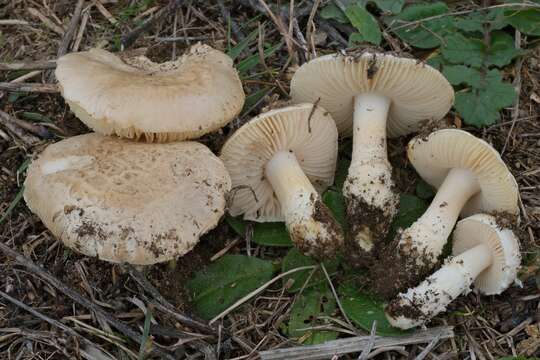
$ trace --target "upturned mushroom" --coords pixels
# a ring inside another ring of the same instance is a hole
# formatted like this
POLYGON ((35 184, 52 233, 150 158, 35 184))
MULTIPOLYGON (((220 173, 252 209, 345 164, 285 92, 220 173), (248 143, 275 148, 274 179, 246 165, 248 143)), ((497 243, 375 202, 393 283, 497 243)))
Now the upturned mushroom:
POLYGON ((25 183, 24 197, 29 208, 36 213, 48 229, 67 246, 83 254, 116 263, 125 262, 138 265, 146 265, 175 259, 191 250, 199 242, 199 237, 215 227, 225 210, 225 197, 231 186, 230 178, 222 162, 205 146, 196 142, 185 142, 161 144, 147 144, 91 133, 70 138, 48 146, 30 166, 25 183))
POLYGON ((223 127, 241 111, 245 97, 241 83, 232 61, 227 55, 206 45, 196 44, 177 60, 158 64, 143 56, 124 59, 104 50, 92 49, 88 51, 68 54, 58 59, 55 74, 59 82, 61 93, 77 117, 89 127, 101 134, 137 139, 141 138, 149 142, 161 142, 194 139, 223 127))
POLYGON ((428 183, 439 189, 425 213, 407 229, 399 232, 380 258, 380 262, 372 268, 372 272, 377 281, 375 285, 378 293, 384 297, 389 298, 406 289, 416 285, 431 272, 436 264, 460 214, 466 216, 481 212, 504 212, 514 215, 518 214, 518 188, 515 180, 496 150, 487 143, 465 131, 456 129, 444 129, 432 133, 426 137, 418 137, 410 141, 408 147, 408 158, 420 176, 428 183))
POLYGON ((453 103, 454 93, 451 85, 436 69, 412 59, 400 58, 390 55, 365 52, 358 55, 339 54, 323 56, 301 66, 294 75, 291 82, 291 95, 294 102, 317 102, 331 113, 342 136, 353 134, 352 160, 343 190, 347 207, 347 215, 350 233, 346 240, 349 255, 354 255, 351 260, 358 265, 366 264, 387 234, 391 220, 396 212, 398 200, 392 176, 392 169, 388 160, 386 137, 401 136, 418 130, 422 121, 439 120, 447 113, 453 103))
POLYGON ((231 176, 233 189, 229 212, 234 216, 243 214, 244 219, 260 222, 275 221, 284 221, 294 243, 304 254, 320 259, 333 257, 343 244, 343 234, 338 224, 322 201, 319 194, 333 182, 338 150, 338 133, 334 122, 329 114, 319 106, 311 104, 302 104, 269 111, 256 117, 236 131, 222 148, 221 157, 231 176))
POLYGON ((406 329, 421 325, 440 313, 445 311, 448 305, 461 294, 466 294, 471 290, 470 286, 474 283, 474 288, 480 293, 487 295, 496 295, 501 293, 509 287, 515 280, 521 259, 518 240, 511 230, 500 227, 493 216, 482 214, 477 214, 460 221, 457 225, 453 235, 453 257, 449 258, 441 268, 416 287, 398 295, 386 308, 386 316, 391 325, 399 328, 406 329))

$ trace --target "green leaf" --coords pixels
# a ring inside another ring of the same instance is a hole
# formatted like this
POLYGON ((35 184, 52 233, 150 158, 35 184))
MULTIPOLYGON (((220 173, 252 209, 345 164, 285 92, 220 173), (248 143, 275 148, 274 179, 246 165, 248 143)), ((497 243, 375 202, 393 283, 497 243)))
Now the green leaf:
POLYGON ((323 343, 323 342, 336 339, 338 335, 336 331, 318 330, 307 330, 306 328, 314 327, 329 324, 328 320, 320 318, 323 316, 329 317, 336 311, 336 302, 330 290, 325 286, 306 290, 301 294, 299 294, 291 310, 291 313, 287 328, 287 333, 289 337, 298 338, 303 338, 302 343, 306 345, 323 343))
POLYGON ((373 0, 373 1, 382 12, 396 14, 400 13, 402 9, 405 2, 405 0, 373 0))
POLYGON ((442 55, 438 54, 436 55, 431 57, 426 60, 426 64, 440 71, 445 63, 445 61, 442 55))
POLYGON ((485 30, 490 31, 501 29, 507 25, 507 20, 503 8, 497 8, 495 9, 491 9, 487 11, 475 11, 464 17, 459 17, 455 18, 456 27, 463 31, 470 32, 478 32, 483 33, 485 30))
MULTIPOLYGON (((252 240, 259 245, 272 246, 289 247, 293 245, 288 232, 283 222, 276 222, 258 223, 252 222, 253 229, 252 240)), ((228 215, 226 218, 227 223, 241 236, 245 236, 248 222, 228 215)))
POLYGON ((347 17, 344 12, 339 9, 336 5, 331 3, 323 8, 320 13, 320 16, 324 19, 331 19, 336 21, 340 23, 344 23, 345 24, 349 22, 347 17))
POLYGON ((343 283, 339 288, 338 291, 343 309, 349 318, 357 325, 366 331, 370 331, 372 327, 373 321, 377 321, 376 329, 376 333, 381 336, 397 336, 406 334, 406 332, 400 330, 392 327, 387 320, 384 313, 384 303, 380 300, 372 296, 360 292, 351 282, 343 283))
POLYGON ((398 213, 392 222, 390 235, 392 238, 399 228, 407 228, 413 224, 426 210, 430 203, 416 196, 409 194, 402 194, 400 197, 400 202, 399 209, 398 213))
POLYGON ((443 69, 443 74, 452 85, 459 85, 463 83, 470 85, 474 87, 480 87, 482 80, 482 76, 479 70, 467 66, 461 65, 446 65, 443 69))
POLYGON ((265 96, 269 94, 274 88, 272 87, 264 87, 246 96, 243 108, 241 113, 243 114, 246 110, 247 111, 251 110, 254 105, 265 96))
POLYGON ((352 5, 346 8, 345 14, 353 26, 355 27, 362 38, 362 40, 376 45, 379 45, 382 39, 381 33, 379 27, 377 20, 365 9, 357 5, 352 5))
POLYGON ((48 117, 38 113, 30 112, 26 112, 26 111, 21 113, 21 117, 34 122, 44 122, 53 123, 53 121, 48 117))
POLYGON ((240 255, 226 255, 213 263, 204 270, 197 273, 194 278, 187 282, 186 286, 193 300, 194 306, 197 314, 205 319, 210 319, 217 315, 231 305, 236 301, 262 285, 272 278, 273 271, 273 267, 271 262, 252 257, 240 255))
POLYGON ((494 69, 488 72, 486 76, 482 79, 481 86, 469 89, 466 91, 457 93, 454 106, 467 124, 479 127, 494 124, 500 117, 499 110, 505 107, 512 105, 517 95, 512 85, 507 83, 502 82, 502 76, 498 70, 494 69))
POLYGON ((347 229, 346 218, 346 211, 345 200, 341 192, 330 189, 328 189, 322 196, 323 203, 327 206, 332 213, 333 217, 337 220, 343 229, 347 229))
POLYGON ((235 60, 249 45, 252 42, 257 38, 258 34, 258 29, 257 29, 253 31, 235 46, 228 51, 227 54, 232 60, 235 60))
POLYGON ((486 65, 494 65, 500 67, 504 66, 508 64, 517 56, 521 55, 523 52, 520 50, 515 48, 514 42, 514 38, 508 34, 504 32, 500 31, 496 31, 491 34, 491 38, 490 45, 486 53, 486 65))
POLYGON ((433 187, 423 180, 420 180, 417 184, 415 192, 418 197, 425 200, 429 200, 433 198, 435 196, 436 192, 436 191, 433 187))
MULTIPOLYGON (((244 75, 250 70, 260 63, 260 58, 259 54, 254 54, 239 62, 237 66, 237 70, 240 74, 244 75)), ((265 59, 271 56, 279 50, 283 45, 283 41, 277 44, 264 50, 264 57, 265 59)))
POLYGON ((450 35, 445 38, 446 44, 443 46, 441 51, 444 58, 450 62, 456 64, 463 64, 470 65, 474 67, 480 67, 484 59, 484 50, 485 46, 482 40, 465 36, 456 32, 455 34, 450 35))
POLYGON ((152 318, 152 314, 149 308, 147 308, 145 316, 145 319, 143 327, 143 332, 140 343, 138 358, 138 360, 144 360, 146 356, 146 353, 150 346, 151 346, 152 340, 149 335, 150 333, 150 329, 152 318))
MULTIPOLYGON (((401 28, 395 31, 398 36, 405 42, 415 47, 424 49, 438 47, 441 43, 441 38, 455 31, 454 24, 451 17, 443 17, 438 19, 423 21, 418 24, 416 24, 401 28)), ((389 19, 387 22, 391 23, 393 27, 397 27, 407 23, 421 20, 427 18, 448 13, 449 11, 448 6, 442 2, 434 2, 436 3, 416 4, 408 6, 398 15, 389 19)))
MULTIPOLYGON (((318 265, 317 261, 300 253, 296 248, 292 248, 283 259, 282 264, 282 273, 283 273, 296 268, 306 266, 314 266, 318 265)), ((284 285, 291 281, 292 281, 292 285, 288 289, 289 292, 295 292, 300 290, 306 282, 310 274, 313 270, 308 269, 295 272, 283 278, 283 283, 284 285)), ((317 268, 311 277, 309 283, 306 284, 306 288, 314 287, 312 286, 328 282, 323 272, 320 268, 317 268)), ((329 276, 332 276, 337 270, 338 264, 338 260, 334 259, 324 263, 329 276)))
POLYGON ((0 218, 0 224, 1 224, 6 220, 13 210, 22 199, 23 197, 24 190, 24 186, 21 186, 21 187, 13 200, 8 207, 4 213, 0 218))
POLYGON ((529 9, 527 10, 516 11, 512 10, 506 11, 505 14, 507 17, 507 21, 514 27, 524 34, 536 36, 540 36, 540 9, 529 9))

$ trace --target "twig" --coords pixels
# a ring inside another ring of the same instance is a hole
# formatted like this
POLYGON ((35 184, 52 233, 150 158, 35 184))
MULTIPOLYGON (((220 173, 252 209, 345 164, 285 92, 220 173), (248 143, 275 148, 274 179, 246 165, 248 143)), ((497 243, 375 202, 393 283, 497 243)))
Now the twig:
POLYGON ((62 330, 71 336, 75 337, 79 339, 86 345, 96 351, 101 355, 100 359, 112 359, 110 356, 106 355, 104 351, 98 347, 93 343, 77 332, 66 325, 39 312, 31 307, 12 297, 6 293, 0 290, 0 296, 1 296, 15 305, 23 309, 38 318, 62 330))
POLYGON ((31 62, 13 63, 0 63, 0 71, 28 70, 33 70, 54 69, 56 66, 56 60, 46 60, 42 61, 31 62))
MULTIPOLYGON (((512 114, 512 121, 511 126, 505 140, 505 142, 501 151, 501 156, 503 156, 505 152, 509 142, 511 136, 515 127, 516 122, 519 116, 520 95, 521 91, 521 70, 523 62, 523 58, 517 59, 515 70, 516 74, 515 81, 515 88, 517 95, 516 103, 515 103, 512 114)), ((515 33, 516 34, 515 41, 515 45, 517 49, 521 49, 521 33, 516 28, 515 33)))
POLYGON ((321 0, 315 0, 314 4, 310 13, 307 24, 306 37, 307 40, 309 45, 307 46, 311 45, 311 50, 314 57, 316 57, 316 53, 315 44, 313 38, 313 34, 315 30, 315 25, 314 21, 313 21, 316 14, 318 8, 320 4, 321 0))
POLYGON ((30 135, 26 134, 25 132, 21 130, 19 122, 13 117, 4 111, 0 110, 0 124, 1 124, 23 141, 25 145, 29 147, 33 145, 39 141, 37 137, 30 135))
POLYGON ((72 52, 76 52, 78 51, 84 35, 90 15, 90 12, 93 6, 93 3, 88 6, 82 11, 82 20, 81 18, 79 29, 75 38, 75 40, 72 47, 72 52))
POLYGON ((344 318, 352 329, 356 329, 355 328, 351 321, 348 317, 342 305, 338 295, 327 271, 324 265, 321 261, 320 265, 327 280, 331 288, 331 290, 334 296, 340 310, 344 318))
POLYGON ((114 16, 106 9, 100 0, 93 0, 93 2, 98 10, 110 23, 114 25, 118 22, 114 16))
POLYGON ((311 133, 311 120, 318 105, 321 99, 320 96, 313 104, 312 108, 308 116, 307 123, 308 121, 308 132, 311 133))
MULTIPOLYGON (((370 340, 371 336, 363 336, 359 337, 353 337, 331 341, 321 344, 262 351, 258 353, 262 360, 311 360, 328 359, 335 355, 336 356, 362 351, 368 344, 370 340)), ((396 337, 384 337, 376 336, 374 340, 373 349, 385 348, 406 345, 431 342, 434 338, 444 339, 453 338, 454 334, 452 327, 445 326, 419 331, 408 335, 396 337)))
POLYGON ((26 21, 22 20, 12 19, 0 19, 0 26, 5 25, 30 25, 30 23, 26 21))
POLYGON ((138 27, 126 35, 122 36, 121 41, 122 50, 126 49, 132 45, 142 33, 148 30, 156 24, 159 19, 174 12, 180 6, 181 6, 184 0, 171 0, 168 5, 155 12, 150 18, 145 21, 138 27))
MULTIPOLYGON (((41 278, 73 300, 77 303, 103 317, 108 322, 126 336, 135 342, 140 343, 142 336, 135 331, 130 327, 124 323, 118 320, 112 315, 105 311, 95 304, 82 296, 77 292, 70 288, 45 269, 38 266, 31 260, 12 249, 4 243, 0 242, 0 250, 6 255, 13 258, 18 263, 25 267, 30 271, 41 278)), ((168 353, 158 347, 154 347, 155 352, 167 359, 174 360, 174 358, 168 353)))
POLYGON ((377 323, 376 321, 373 321, 370 333, 370 337, 369 341, 367 345, 362 351, 357 360, 367 360, 373 347, 376 333, 376 329, 377 323))
POLYGON ((70 44, 77 30, 77 26, 80 20, 84 2, 84 0, 78 0, 72 17, 64 36, 63 37, 61 43, 57 52, 57 56, 58 58, 66 54, 70 44))
POLYGON ((261 286, 240 299, 208 322, 211 324, 229 313, 242 304, 258 294, 264 290, 269 286, 278 280, 286 276, 301 270, 313 269, 316 266, 304 266, 292 269, 275 277, 261 286))
POLYGON ((407 356, 410 354, 406 351, 404 346, 389 346, 387 347, 382 347, 375 350, 371 352, 367 358, 368 359, 374 358, 376 356, 382 353, 388 352, 391 351, 399 352, 401 354, 405 356, 407 356))
POLYGON ((432 340, 426 347, 415 359, 416 360, 423 360, 431 351, 436 346, 440 339, 440 335, 442 334, 440 334, 432 340))
POLYGON ((211 262, 215 261, 220 258, 224 255, 240 241, 241 240, 239 237, 235 239, 230 243, 222 249, 213 255, 210 259, 211 262))
POLYGON ((60 35, 63 36, 65 32, 64 29, 59 26, 55 24, 36 9, 34 8, 28 8, 27 11, 33 16, 38 18, 46 27, 60 35))
POLYGON ((202 40, 213 39, 214 38, 208 35, 202 35, 200 36, 194 36, 188 37, 182 36, 162 37, 156 37, 155 39, 156 41, 165 42, 176 42, 189 40, 192 41, 198 41, 202 40))
POLYGON ((55 84, 30 83, 18 83, 0 82, 0 90, 4 90, 12 92, 25 92, 48 93, 58 93, 60 88, 55 84))
MULTIPOLYGON (((0 110, 0 118, 5 121, 9 121, 23 129, 32 133, 40 137, 46 138, 50 138, 50 133, 44 126, 38 125, 33 124, 26 121, 21 120, 15 117, 10 115, 7 113, 0 110)), ((37 142, 40 139, 36 139, 37 142)))
POLYGON ((41 74, 42 72, 42 70, 35 70, 27 73, 10 81, 10 83, 23 83, 23 82, 36 76, 41 74))

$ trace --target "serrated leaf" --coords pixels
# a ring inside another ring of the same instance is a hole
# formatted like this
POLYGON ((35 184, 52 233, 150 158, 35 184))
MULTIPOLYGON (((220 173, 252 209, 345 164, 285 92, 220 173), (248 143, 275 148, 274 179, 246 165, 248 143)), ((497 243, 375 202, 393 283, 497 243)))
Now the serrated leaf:
MULTIPOLYGON (((296 268, 306 266, 314 266, 318 265, 317 261, 300 253, 296 248, 292 248, 283 259, 282 264, 282 273, 283 273, 296 268)), ((295 272, 283 278, 283 283, 284 285, 291 281, 293 285, 288 288, 289 293, 299 291, 306 282, 312 270, 307 269, 295 272)), ((311 287, 328 282, 324 274, 320 268, 317 268, 311 277, 309 283, 306 284, 306 289, 311 287)), ((337 270, 338 264, 338 260, 335 259, 324 262, 326 270, 331 277, 337 270)))
POLYGON ((480 32, 497 30, 501 29, 507 25, 507 20, 503 8, 497 8, 495 9, 490 9, 487 11, 475 11, 464 17, 459 17, 455 18, 456 27, 463 31, 470 32, 480 32))
POLYGON ((323 8, 320 13, 320 16, 324 19, 331 19, 344 24, 349 22, 347 17, 341 9, 339 9, 336 5, 331 3, 323 8))
POLYGON ((382 36, 380 30, 379 25, 376 19, 365 9, 357 5, 352 5, 346 8, 345 14, 353 26, 355 27, 362 38, 362 40, 376 45, 379 45, 382 39, 382 36))
POLYGON ((392 327, 387 320, 384 313, 384 302, 369 295, 360 292, 352 283, 348 282, 341 285, 338 290, 342 307, 349 318, 359 327, 369 332, 371 328, 374 320, 377 322, 376 333, 381 336, 397 336, 406 334, 406 332, 400 330, 392 327))
POLYGON ((261 286, 272 278, 273 270, 273 266, 271 262, 252 257, 241 255, 226 255, 202 271, 196 273, 194 278, 188 281, 186 285, 193 301, 196 313, 201 317, 205 319, 210 319, 217 315, 242 297, 261 286))
POLYGON ((246 234, 247 224, 250 223, 253 228, 252 241, 260 245, 269 246, 289 247, 293 245, 288 232, 283 222, 271 222, 263 223, 247 222, 241 219, 230 216, 226 216, 227 223, 241 236, 245 236, 246 234))
POLYGON ((458 64, 463 64, 470 65, 474 67, 479 67, 482 65, 484 58, 484 50, 485 46, 482 40, 465 36, 459 33, 455 33, 446 37, 445 40, 446 44, 442 47, 441 52, 444 58, 451 63, 458 64))
POLYGON ((400 13, 405 3, 405 0, 373 0, 373 1, 382 12, 396 14, 400 13))
POLYGON ((341 192, 329 189, 323 194, 322 199, 323 203, 328 207, 334 217, 344 230, 347 228, 346 219, 346 211, 345 200, 341 192))
POLYGON ((496 122, 500 118, 499 110, 507 106, 512 105, 517 95, 512 85, 503 82, 501 74, 498 70, 494 69, 489 71, 482 81, 482 87, 472 88, 465 92, 459 92, 456 94, 455 107, 467 124, 479 127, 490 125, 496 122))
POLYGON ((486 65, 494 65, 500 67, 504 66, 508 64, 517 56, 521 55, 522 51, 515 48, 514 42, 514 38, 508 34, 504 32, 500 31, 495 32, 491 33, 491 38, 490 45, 486 52, 486 65))
POLYGON ((409 194, 402 194, 400 197, 399 209, 398 213, 393 220, 389 237, 393 237, 399 228, 407 228, 415 222, 426 210, 430 203, 416 196, 409 194))
POLYGON ((417 184, 415 192, 418 197, 425 200, 429 200, 435 196, 436 192, 436 191, 433 187, 423 180, 420 180, 417 184))
POLYGON ((325 286, 318 287, 306 290, 298 296, 292 308, 287 330, 288 336, 294 338, 300 338, 302 343, 306 345, 311 344, 317 344, 338 338, 338 333, 334 331, 318 330, 307 330, 307 328, 315 327, 328 324, 328 320, 321 319, 322 316, 330 316, 336 311, 336 302, 330 290, 325 286))
POLYGON ((443 69, 443 74, 452 85, 459 85, 463 83, 476 87, 481 87, 482 76, 479 70, 467 66, 461 65, 446 65, 443 69))
POLYGON ((536 9, 530 9, 526 10, 516 11, 510 10, 505 12, 506 17, 509 24, 510 24, 524 34, 536 36, 540 36, 540 10, 536 9))
MULTIPOLYGON (((441 44, 441 38, 455 31, 453 22, 451 17, 443 17, 433 20, 423 21, 418 24, 412 25, 396 30, 396 34, 405 42, 414 47, 427 49, 436 47, 441 44)), ((434 16, 445 14, 449 12, 448 6, 442 2, 434 2, 436 3, 416 4, 408 6, 398 15, 389 19, 387 22, 391 23, 393 28, 407 23, 417 21, 434 16)))

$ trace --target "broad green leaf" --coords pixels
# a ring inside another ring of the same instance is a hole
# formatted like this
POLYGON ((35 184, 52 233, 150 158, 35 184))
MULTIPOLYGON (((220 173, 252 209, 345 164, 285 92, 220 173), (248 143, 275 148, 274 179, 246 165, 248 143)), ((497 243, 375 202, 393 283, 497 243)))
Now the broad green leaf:
POLYGON ((540 36, 540 9, 529 9, 527 10, 516 11, 512 10, 506 11, 505 14, 509 23, 521 32, 528 35, 540 36))
POLYGON ((340 23, 347 23, 349 22, 347 17, 342 10, 338 8, 335 4, 331 3, 330 4, 326 6, 321 10, 320 15, 323 19, 331 19, 336 21, 340 23))
POLYGON ((415 222, 425 211, 429 205, 428 202, 416 196, 409 194, 402 194, 400 197, 399 211, 395 218, 394 218, 391 226, 391 230, 389 236, 392 237, 396 232, 399 228, 407 228, 415 222))
POLYGON ((366 41, 365 37, 360 33, 356 32, 354 32, 349 35, 348 44, 349 47, 354 47, 366 41))
POLYGON ((196 312, 199 316, 205 319, 210 319, 217 315, 231 305, 236 301, 262 285, 272 278, 273 270, 273 266, 271 262, 252 257, 241 255, 226 255, 210 265, 205 269, 195 274, 194 278, 188 281, 186 285, 193 301, 196 312))
MULTIPOLYGON (((439 46, 443 37, 455 31, 453 22, 451 17, 443 17, 437 19, 424 21, 401 28, 395 31, 400 38, 412 46, 419 48, 433 48, 439 46)), ((387 22, 391 24, 390 28, 401 26, 407 23, 413 22, 439 15, 445 14, 449 12, 448 6, 442 2, 434 2, 436 3, 416 4, 408 6, 398 15, 389 19, 387 22)))
POLYGON ((362 41, 365 41, 377 45, 379 45, 382 39, 382 37, 377 20, 365 9, 357 5, 352 5, 346 8, 345 14, 351 23, 362 37, 362 41))
POLYGON ((507 25, 507 20, 503 8, 496 8, 485 11, 476 11, 471 13, 464 17, 455 17, 455 23, 457 28, 463 31, 470 32, 480 32, 497 30, 501 29, 507 25))
POLYGON ((323 194, 322 199, 324 203, 329 209, 334 217, 338 222, 344 230, 347 228, 346 222, 346 212, 345 201, 343 196, 341 192, 335 190, 329 189, 323 194))
POLYGON ((440 71, 445 63, 445 59, 439 54, 436 55, 431 57, 426 60, 426 64, 440 71))
POLYGON ((350 281, 341 285, 338 290, 342 307, 349 318, 357 325, 361 328, 369 332, 372 327, 373 321, 377 321, 376 329, 376 333, 381 336, 399 336, 407 333, 392 327, 387 320, 384 313, 384 303, 380 300, 370 295, 361 293, 350 281))
POLYGON ((441 50, 443 57, 451 63, 458 64, 463 64, 470 65, 474 67, 480 67, 483 62, 485 53, 484 52, 485 46, 482 40, 465 36, 459 33, 455 33, 446 37, 445 39, 446 43, 441 50))
POLYGON ((500 31, 496 31, 491 34, 491 38, 490 45, 486 53, 486 65, 494 65, 500 67, 504 66, 508 64, 517 56, 521 55, 522 51, 515 48, 514 42, 514 38, 508 34, 504 32, 500 31))
POLYGON ((459 85, 463 83, 470 85, 474 87, 480 87, 482 80, 482 76, 479 70, 467 66, 461 65, 446 65, 443 69, 443 74, 452 85, 459 85))
MULTIPOLYGON (((237 71, 242 75, 244 75, 250 70, 260 63, 260 58, 259 54, 254 54, 239 62, 237 66, 237 71)), ((277 44, 264 50, 264 57, 265 59, 271 56, 279 50, 283 45, 282 41, 277 44)))
MULTIPOLYGON (((300 253, 296 248, 292 248, 283 259, 282 264, 282 274, 293 269, 305 266, 314 266, 318 265, 317 261, 300 253)), ((295 292, 300 290, 306 282, 310 274, 313 270, 308 269, 295 272, 283 278, 283 283, 284 285, 292 280, 292 286, 288 288, 288 292, 295 292)), ((312 286, 328 282, 322 270, 318 267, 311 277, 309 283, 306 284, 306 288, 314 287, 312 286)), ((338 260, 325 261, 325 268, 331 277, 337 270, 338 264, 338 260)))
POLYGON ((405 0, 373 0, 373 1, 382 12, 396 14, 400 13, 405 3, 405 0))
POLYGON ((455 107, 467 124, 479 127, 495 123, 500 118, 499 110, 505 107, 512 105, 517 95, 514 88, 510 84, 502 82, 502 76, 498 70, 494 69, 488 72, 486 76, 482 79, 480 87, 475 87, 456 94, 455 107))
POLYGON ((435 196, 436 192, 436 191, 433 187, 423 180, 420 180, 417 184, 415 192, 418 197, 425 200, 429 200, 435 196))
POLYGON ((302 343, 306 345, 313 344, 317 344, 337 338, 338 333, 334 331, 324 330, 309 330, 308 328, 329 324, 329 320, 320 318, 324 316, 331 316, 336 310, 336 302, 331 292, 326 285, 320 287, 309 289, 299 294, 292 308, 287 330, 288 336, 294 338, 300 338, 302 343))
POLYGON ((257 38, 258 33, 258 29, 257 29, 253 31, 235 46, 228 51, 227 54, 232 60, 235 60, 249 45, 252 42, 257 38))
MULTIPOLYGON (((269 246, 274 246, 289 247, 293 245, 288 232, 283 222, 274 222, 260 223, 252 222, 253 230, 252 241, 260 245, 269 246)), ((246 235, 247 222, 238 218, 227 216, 226 219, 227 222, 241 237, 246 235)))

